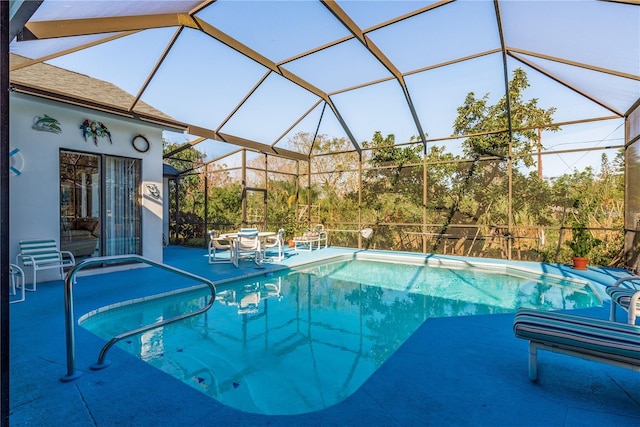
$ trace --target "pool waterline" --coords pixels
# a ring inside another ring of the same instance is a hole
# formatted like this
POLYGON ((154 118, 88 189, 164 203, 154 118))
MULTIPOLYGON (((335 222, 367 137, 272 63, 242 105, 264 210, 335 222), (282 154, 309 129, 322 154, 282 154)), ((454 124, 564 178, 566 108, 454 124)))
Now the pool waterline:
MULTIPOLYGON (((469 271, 460 262, 451 269, 423 269, 431 260, 395 266, 378 258, 356 257, 365 267, 350 268, 343 258, 299 267, 292 272, 276 273, 219 287, 218 302, 209 313, 187 322, 190 328, 182 329, 182 324, 151 331, 119 346, 226 404, 248 412, 283 414, 311 412, 337 403, 352 393, 428 318, 437 316, 487 314, 513 311, 495 296, 503 291, 499 288, 491 289, 491 279, 461 291, 452 289, 451 278, 456 277, 469 281, 469 271), (418 279, 422 272, 432 270, 447 271, 449 276, 435 280, 435 276, 427 274, 431 282, 438 281, 442 286, 430 290, 418 279), (282 379, 296 367, 304 367, 291 379, 282 379), (388 280, 382 272, 388 267, 395 268, 388 280), (337 307, 343 312, 338 315, 333 309, 337 307), (336 375, 326 379, 328 372, 336 375), (301 400, 294 404, 293 397, 301 400)), ((599 295, 593 292, 587 281, 567 280, 560 289, 556 277, 549 276, 548 292, 542 300, 535 295, 535 288, 540 285, 538 273, 531 274, 518 269, 509 276, 509 282, 524 279, 514 277, 515 273, 525 276, 526 300, 533 298, 549 308, 570 308, 553 306, 562 290, 567 290, 576 298, 568 300, 577 308, 600 304, 599 295), (582 298, 588 298, 584 304, 577 302, 582 298)), ((194 292, 195 297, 189 300, 184 292, 175 295, 172 303, 160 302, 160 308, 133 313, 134 322, 152 323, 154 318, 170 316, 205 297, 194 292)), ((133 308, 121 305, 115 310, 99 310, 80 319, 86 328, 90 322, 102 323, 103 332, 93 332, 107 340, 122 330, 113 330, 114 321, 108 317, 133 308)), ((150 298, 137 305, 155 305, 159 300, 150 298)), ((487 266, 492 271, 503 267, 487 266)), ((510 302, 518 300, 510 294, 510 302)), ((472 275, 483 276, 475 270, 472 275)))

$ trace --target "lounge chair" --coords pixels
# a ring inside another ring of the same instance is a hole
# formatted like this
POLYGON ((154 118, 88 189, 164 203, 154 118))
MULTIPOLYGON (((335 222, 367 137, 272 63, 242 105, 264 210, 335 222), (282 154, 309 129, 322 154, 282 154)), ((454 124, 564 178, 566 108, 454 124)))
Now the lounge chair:
POLYGON ((640 326, 620 323, 557 312, 520 308, 515 316, 513 327, 515 336, 529 341, 529 377, 532 381, 536 381, 538 377, 537 362, 537 349, 547 350, 626 368, 640 373, 640 326))
POLYGON ((323 241, 325 249, 328 245, 328 235, 324 228, 323 224, 317 224, 311 229, 305 232, 304 232, 302 236, 294 237, 294 250, 305 250, 312 251, 316 245, 317 249, 321 249, 323 241))
POLYGON ((223 237, 218 236, 214 230, 209 230, 208 256, 208 264, 223 263, 232 263, 234 258, 233 253, 233 247, 232 242, 227 239, 223 237), (216 253, 219 251, 224 251, 229 250, 229 258, 220 258, 216 259, 216 253))
POLYGON ((631 281, 640 281, 640 276, 628 276, 618 280, 612 285, 607 287, 606 290, 611 299, 610 321, 616 321, 616 316, 617 306, 619 306, 628 312, 628 324, 635 324, 637 317, 637 313, 640 309, 640 289, 631 281))

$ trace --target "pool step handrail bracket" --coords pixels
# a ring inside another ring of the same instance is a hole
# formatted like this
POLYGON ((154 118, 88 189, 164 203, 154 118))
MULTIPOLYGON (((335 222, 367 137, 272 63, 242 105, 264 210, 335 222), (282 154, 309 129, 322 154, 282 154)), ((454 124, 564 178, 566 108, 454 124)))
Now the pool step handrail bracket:
POLYGON ((121 263, 136 262, 154 266, 204 283, 211 289, 211 298, 205 306, 192 312, 186 313, 129 331, 118 335, 107 342, 100 352, 97 363, 91 366, 91 369, 101 369, 108 366, 109 362, 105 361, 106 353, 117 342, 128 337, 203 313, 209 309, 215 301, 216 290, 214 283, 207 279, 168 265, 160 263, 138 255, 120 255, 90 258, 78 264, 67 273, 64 285, 65 321, 67 364, 67 374, 60 380, 64 382, 74 381, 82 374, 76 371, 75 354, 75 338, 73 297, 72 290, 78 271, 88 266, 121 263))

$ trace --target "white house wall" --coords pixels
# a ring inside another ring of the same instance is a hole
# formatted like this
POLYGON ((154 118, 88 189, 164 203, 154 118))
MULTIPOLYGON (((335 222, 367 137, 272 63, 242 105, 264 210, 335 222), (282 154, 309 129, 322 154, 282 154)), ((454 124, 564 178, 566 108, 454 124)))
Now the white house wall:
MULTIPOLYGON (((163 189, 162 162, 162 129, 145 123, 61 104, 13 92, 10 97, 10 150, 18 147, 24 161, 21 174, 10 176, 10 259, 14 261, 19 249, 19 241, 23 239, 52 238, 60 243, 60 210, 59 149, 64 149, 142 159, 142 255, 157 262, 162 262, 162 246, 163 212, 162 199, 151 198, 148 185, 155 185, 157 189, 163 189), (106 138, 98 138, 97 147, 91 139, 85 141, 80 127, 85 119, 104 123, 111 133, 112 143, 106 138), (34 117, 46 115, 59 120, 62 132, 57 134, 33 129, 34 117), (142 135, 150 142, 150 149, 144 153, 137 152, 131 144, 135 135, 142 135)), ((38 282, 59 279, 56 269, 38 271, 38 282)), ((32 274, 25 270, 28 277, 32 274)))

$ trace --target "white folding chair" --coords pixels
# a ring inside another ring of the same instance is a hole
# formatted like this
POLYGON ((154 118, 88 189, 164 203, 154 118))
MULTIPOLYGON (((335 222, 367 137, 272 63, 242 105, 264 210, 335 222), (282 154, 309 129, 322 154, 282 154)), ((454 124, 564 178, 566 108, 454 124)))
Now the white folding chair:
POLYGON ((23 270, 19 266, 10 263, 9 266, 10 283, 11 291, 11 295, 16 295, 18 290, 20 290, 20 298, 10 300, 10 304, 25 301, 25 276, 23 270))

